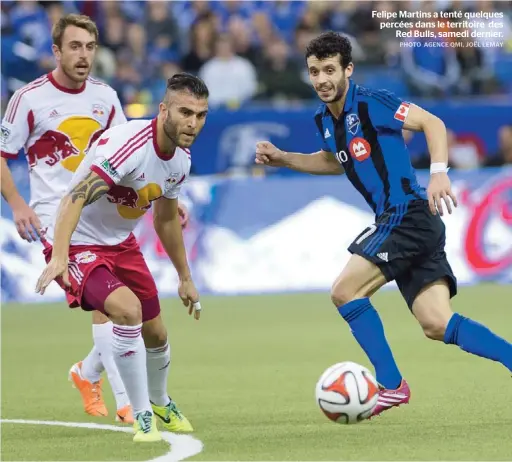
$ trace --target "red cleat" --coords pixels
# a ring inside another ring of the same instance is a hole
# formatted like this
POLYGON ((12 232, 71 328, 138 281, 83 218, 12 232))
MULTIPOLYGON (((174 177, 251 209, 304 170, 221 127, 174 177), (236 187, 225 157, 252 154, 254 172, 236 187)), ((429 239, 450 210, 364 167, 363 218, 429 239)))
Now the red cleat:
POLYGON ((376 416, 389 409, 393 407, 397 407, 403 404, 408 404, 411 394, 410 389, 406 381, 402 380, 400 387, 394 390, 384 389, 382 388, 379 392, 379 396, 376 407, 375 407, 371 417, 376 416))

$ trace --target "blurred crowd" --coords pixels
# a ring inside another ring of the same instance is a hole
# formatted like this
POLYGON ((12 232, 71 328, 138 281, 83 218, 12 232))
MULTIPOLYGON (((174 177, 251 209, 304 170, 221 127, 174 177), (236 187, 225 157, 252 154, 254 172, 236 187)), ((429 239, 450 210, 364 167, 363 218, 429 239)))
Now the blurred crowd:
POLYGON ((94 74, 116 88, 124 104, 149 104, 159 101, 166 77, 179 70, 195 73, 204 78, 211 90, 211 106, 237 107, 254 100, 298 101, 314 97, 304 66, 303 52, 308 41, 322 31, 330 29, 345 33, 352 41, 358 81, 370 86, 377 84, 404 96, 439 97, 445 95, 503 94, 512 91, 511 3, 486 1, 405 1, 399 2, 377 1, 233 1, 40 1, 2 1, 2 95, 4 99, 23 84, 52 69, 54 65, 51 49, 51 26, 60 16, 69 12, 79 12, 89 15, 97 22, 100 32, 100 42, 94 74), (503 12, 505 46, 498 48, 401 48, 394 29, 380 29, 380 19, 372 19, 371 11, 462 9, 503 12))

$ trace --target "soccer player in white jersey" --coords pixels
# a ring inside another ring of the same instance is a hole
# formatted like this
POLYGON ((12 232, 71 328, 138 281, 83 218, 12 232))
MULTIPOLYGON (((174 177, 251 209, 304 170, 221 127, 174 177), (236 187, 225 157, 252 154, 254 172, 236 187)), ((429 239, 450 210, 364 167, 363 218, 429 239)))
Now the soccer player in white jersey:
POLYGON ((199 296, 192 279, 185 250, 177 205, 179 191, 189 174, 191 161, 188 149, 205 124, 208 107, 208 88, 198 77, 181 73, 168 80, 166 94, 156 119, 149 121, 139 120, 108 129, 92 147, 89 154, 77 170, 66 195, 61 202, 53 233, 53 247, 47 254, 48 265, 38 280, 36 292, 43 293, 52 280, 57 280, 74 298, 71 305, 101 309, 114 323, 113 348, 114 358, 128 393, 135 417, 134 441, 159 441, 161 436, 156 427, 156 416, 165 429, 172 431, 192 431, 192 427, 167 393, 167 379, 170 362, 170 352, 166 329, 161 319, 157 288, 132 232, 143 215, 154 205, 154 227, 179 276, 179 296, 197 320, 200 316, 199 296))
MULTIPOLYGON (((52 32, 54 53, 57 63, 57 68, 18 90, 11 99, 3 118, 1 130, 1 193, 12 208, 15 223, 20 236, 28 241, 36 240, 48 226, 55 216, 59 202, 65 193, 74 172, 95 140, 108 128, 126 122, 117 94, 111 87, 88 76, 94 60, 98 37, 96 25, 87 16, 67 15, 57 22, 52 32), (31 201, 30 206, 25 202, 17 190, 7 164, 7 158, 15 158, 23 146, 27 155, 30 173, 31 201)), ((93 329, 94 347, 86 358, 71 368, 70 377, 82 396, 85 411, 90 415, 103 416, 108 414, 102 397, 100 374, 105 368, 117 403, 116 420, 131 423, 133 419, 130 405, 111 352, 112 324, 102 313, 93 310, 93 329)), ((47 240, 52 236, 46 233, 47 240)))

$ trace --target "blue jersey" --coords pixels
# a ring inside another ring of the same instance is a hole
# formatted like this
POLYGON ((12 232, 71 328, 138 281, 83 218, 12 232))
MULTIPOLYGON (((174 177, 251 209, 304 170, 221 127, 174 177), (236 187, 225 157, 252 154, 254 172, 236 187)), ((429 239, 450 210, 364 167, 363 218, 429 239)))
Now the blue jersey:
POLYGON ((427 198, 425 189, 419 186, 401 131, 409 108, 409 103, 404 102, 386 90, 372 90, 357 85, 350 81, 343 112, 338 120, 331 114, 326 104, 322 104, 315 114, 315 121, 322 139, 321 149, 333 153, 344 169, 349 180, 361 194, 377 216, 393 206, 404 204, 412 200, 427 198))

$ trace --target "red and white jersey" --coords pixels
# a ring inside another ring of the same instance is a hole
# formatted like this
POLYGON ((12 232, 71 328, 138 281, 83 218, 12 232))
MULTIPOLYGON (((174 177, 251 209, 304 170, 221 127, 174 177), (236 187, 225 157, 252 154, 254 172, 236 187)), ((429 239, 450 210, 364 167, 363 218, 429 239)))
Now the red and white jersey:
POLYGON ((108 85, 89 77, 80 89, 72 90, 63 87, 56 82, 51 72, 16 91, 9 103, 3 118, 1 128, 1 157, 12 158, 17 156, 20 149, 24 148, 28 160, 31 195, 30 204, 38 215, 44 227, 48 226, 54 218, 58 206, 67 189, 73 175, 93 142, 109 127, 125 123, 126 119, 116 92, 108 85))
POLYGON ((127 239, 143 216, 151 207, 153 201, 163 197, 170 199, 177 199, 181 188, 189 176, 191 161, 189 152, 178 147, 171 156, 160 153, 156 139, 156 119, 151 120, 134 120, 106 131, 94 145, 76 172, 69 187, 69 192, 92 171, 102 177, 111 187, 109 192, 92 204, 84 207, 81 217, 71 240, 71 245, 116 245, 127 239))

